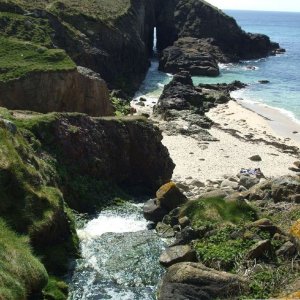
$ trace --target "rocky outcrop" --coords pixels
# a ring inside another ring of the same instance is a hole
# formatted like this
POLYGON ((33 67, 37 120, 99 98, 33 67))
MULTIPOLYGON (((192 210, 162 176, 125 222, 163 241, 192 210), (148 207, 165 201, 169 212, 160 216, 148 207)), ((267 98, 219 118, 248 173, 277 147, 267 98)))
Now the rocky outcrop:
POLYGON ((56 111, 57 112, 79 112, 86 113, 93 116, 105 116, 112 115, 114 110, 109 98, 109 92, 105 81, 96 73, 88 69, 81 67, 77 67, 77 69, 69 71, 43 72, 39 72, 29 73, 23 77, 5 82, 0 82, 0 105, 15 110, 30 110, 43 113, 56 111))
POLYGON ((205 68, 201 68, 205 75, 212 76, 211 63, 207 63, 209 57, 210 61, 227 62, 235 62, 241 59, 251 59, 263 57, 276 52, 280 45, 271 42, 267 36, 259 34, 252 34, 244 32, 238 25, 235 20, 216 8, 204 1, 194 0, 176 0, 174 1, 166 1, 168 4, 162 4, 158 2, 161 8, 158 18, 158 31, 165 34, 158 34, 158 47, 163 52, 160 66, 161 70, 170 70, 170 64, 174 70, 176 64, 178 69, 183 66, 182 59, 174 60, 174 54, 172 60, 168 59, 171 53, 179 53, 178 44, 181 44, 182 49, 190 48, 189 53, 193 53, 189 58, 191 63, 187 63, 188 58, 186 54, 184 65, 189 67, 194 65, 194 60, 196 53, 201 53, 201 61, 206 63, 206 73, 205 68), (171 46, 179 39, 173 47, 165 49, 166 47, 171 46))
POLYGON ((31 3, 12 1, 8 4, 1 2, 0 11, 8 11, 14 14, 16 20, 22 18, 20 23, 14 23, 14 31, 9 30, 9 26, 3 21, 0 25, 1 30, 8 32, 12 36, 17 35, 17 38, 36 42, 47 40, 47 47, 64 49, 77 65, 86 67, 100 74, 103 79, 108 83, 110 88, 122 89, 127 92, 135 91, 143 79, 149 65, 149 58, 152 52, 153 44, 153 34, 155 23, 154 1, 138 0, 117 1, 104 3, 86 2, 83 6, 81 1, 65 2, 50 1, 46 3, 42 1, 31 3), (28 24, 26 28, 26 34, 18 35, 18 30, 24 23, 28 24), (41 31, 40 25, 36 23, 48 24, 46 30, 41 31), (36 38, 37 31, 42 33, 41 37, 36 38))
MULTIPOLYGON (((66 192, 70 189, 69 182, 75 176, 84 176, 93 181, 106 181, 125 187, 141 186, 153 193, 163 184, 169 181, 175 166, 169 156, 168 149, 161 144, 162 136, 160 131, 145 119, 132 117, 124 118, 92 118, 85 115, 63 114, 51 114, 46 126, 43 123, 43 117, 36 121, 31 129, 47 150, 56 155, 59 165, 63 165, 68 174, 62 187, 66 192)), ((87 203, 75 193, 69 203, 71 207, 80 210, 90 210, 92 203, 87 203)), ((98 202, 102 200, 98 196, 98 202)))
POLYGON ((158 300, 177 300, 184 299, 197 300, 201 299, 205 300, 214 299, 236 299, 237 296, 247 289, 247 284, 245 280, 239 276, 214 270, 206 267, 200 263, 179 263, 170 267, 167 271, 166 275, 164 276, 162 284, 159 290, 158 300))
POLYGON ((165 86, 163 91, 154 110, 156 113, 163 114, 171 110, 185 110, 194 108, 201 112, 203 107, 203 95, 196 90, 193 84, 190 74, 187 72, 180 72, 174 76, 171 82, 165 86))
POLYGON ((162 53, 160 60, 160 65, 159 69, 169 73, 175 74, 182 70, 189 71, 192 76, 217 76, 220 74, 218 65, 216 59, 208 52, 204 50, 203 45, 203 41, 193 38, 187 37, 178 39, 173 45, 166 48, 162 53))

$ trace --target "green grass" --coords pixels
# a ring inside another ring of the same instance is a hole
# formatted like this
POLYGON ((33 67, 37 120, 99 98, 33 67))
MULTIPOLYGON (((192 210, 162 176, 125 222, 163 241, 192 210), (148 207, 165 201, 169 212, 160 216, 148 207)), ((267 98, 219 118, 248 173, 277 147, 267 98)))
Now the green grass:
POLYGON ((215 268, 228 270, 229 271, 233 269, 237 263, 241 261, 244 255, 250 247, 254 244, 253 240, 240 237, 235 239, 231 237, 231 234, 235 232, 238 228, 234 226, 229 226, 219 229, 217 233, 207 238, 204 238, 195 242, 194 247, 200 260, 204 263, 215 268))
POLYGON ((188 216, 192 223, 195 228, 200 227, 208 225, 225 224, 237 224, 241 222, 252 221, 256 219, 257 217, 255 209, 250 206, 244 202, 240 201, 228 202, 220 198, 210 198, 206 199, 200 199, 188 202, 181 210, 181 216, 188 216))
POLYGON ((120 17, 127 12, 130 5, 130 0, 65 0, 61 1, 53 0, 37 0, 33 1, 29 0, 15 0, 10 2, 17 4, 24 8, 31 9, 36 8, 45 9, 52 12, 62 12, 65 14, 82 14, 102 20, 107 20, 120 17))
POLYGON ((27 41, 44 46, 49 48, 53 48, 52 38, 50 36, 54 34, 54 30, 51 27, 47 19, 37 18, 22 15, 8 12, 0 12, 0 25, 1 35, 8 37, 13 37, 22 40, 27 41))
POLYGON ((22 77, 29 73, 37 72, 70 70, 75 69, 76 65, 65 52, 64 50, 56 49, 50 49, 28 42, 21 41, 13 38, 8 38, 0 35, 0 81, 6 81, 22 77))
POLYGON ((125 116, 129 114, 130 112, 130 104, 129 102, 115 97, 111 97, 111 101, 115 109, 115 115, 118 116, 125 116))
POLYGON ((66 300, 68 295, 68 285, 63 281, 58 278, 51 276, 50 275, 48 283, 44 290, 43 291, 43 295, 45 300, 47 299, 52 300, 66 300))
POLYGON ((40 291, 47 283, 48 277, 46 270, 39 260, 33 256, 30 246, 26 237, 19 236, 7 227, 3 220, 0 218, 0 299, 10 300, 23 299, 27 299, 27 296, 32 293, 40 291))
MULTIPOLYGON (((58 177, 55 168, 47 161, 50 160, 49 155, 42 155, 39 142, 35 139, 33 134, 23 128, 19 127, 18 132, 13 135, 0 121, 0 200, 0 216, 17 232, 28 235, 35 250, 41 257, 48 270, 55 274, 59 274, 66 272, 68 260, 66 257, 70 257, 77 254, 78 239, 75 232, 73 216, 69 211, 61 192, 57 187, 55 183, 58 177), (56 252, 59 247, 60 254, 64 254, 64 258, 63 262, 56 252)), ((11 120, 14 122, 13 116, 9 115, 7 110, 3 110, 6 116, 11 116, 11 120)))

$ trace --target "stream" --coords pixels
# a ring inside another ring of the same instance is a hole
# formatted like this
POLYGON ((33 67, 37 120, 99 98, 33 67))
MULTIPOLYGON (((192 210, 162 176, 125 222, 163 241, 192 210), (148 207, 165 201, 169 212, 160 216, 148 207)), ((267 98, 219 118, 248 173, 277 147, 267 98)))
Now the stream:
POLYGON ((78 230, 78 235, 80 239, 81 252, 82 258, 77 260, 74 273, 69 286, 70 290, 69 295, 69 300, 100 300, 104 299, 119 300, 149 300, 156 299, 156 293, 157 285, 165 270, 160 265, 158 259, 162 251, 165 247, 165 242, 157 236, 154 230, 147 230, 147 221, 143 218, 142 211, 142 204, 127 203, 121 207, 111 207, 101 212, 98 217, 88 222, 82 229, 78 230))

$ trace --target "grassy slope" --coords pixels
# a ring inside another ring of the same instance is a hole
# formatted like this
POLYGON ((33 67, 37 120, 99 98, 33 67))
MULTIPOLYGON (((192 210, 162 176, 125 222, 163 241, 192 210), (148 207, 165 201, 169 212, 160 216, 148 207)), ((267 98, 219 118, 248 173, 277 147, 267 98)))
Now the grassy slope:
MULTIPOLYGON (((14 132, 14 123, 8 123, 1 118, 15 122, 13 116, 5 109, 0 109, 0 203, 0 244, 4 247, 6 252, 0 251, 0 295, 0 299, 26 299, 22 295, 26 295, 34 290, 29 283, 34 283, 42 276, 40 270, 44 270, 37 260, 32 256, 27 240, 33 245, 35 253, 38 254, 50 274, 57 275, 66 273, 69 258, 77 254, 78 239, 75 233, 73 216, 71 211, 65 203, 62 194, 55 184, 58 176, 51 163, 51 157, 41 153, 39 143, 30 132, 23 129, 18 129, 14 132), (23 235, 23 238, 19 238, 5 226, 4 221, 16 232, 23 235), (16 253, 15 264, 12 259, 8 259, 8 253, 16 253), (10 284, 11 281, 15 281, 17 286, 10 284), (24 283, 24 273, 27 277, 24 283)), ((45 293, 50 295, 53 291, 57 281, 51 277, 50 286, 45 293)), ((60 282, 55 293, 63 295, 64 288, 60 282)))
POLYGON ((57 11, 57 9, 69 14, 77 13, 81 13, 91 17, 94 17, 101 20, 109 20, 117 18, 127 12, 130 5, 130 0, 66 0, 61 1, 53 0, 46 0, 48 1, 40 0, 33 1, 29 0, 16 0, 11 2, 13 2, 30 9, 35 8, 39 8, 46 9, 53 12, 57 11))
POLYGON ((27 238, 19 236, 7 227, 3 220, 0 219, 0 299, 11 300, 20 299, 27 299, 28 292, 29 293, 41 290, 47 283, 48 277, 47 273, 44 267, 38 259, 34 257, 30 248, 27 238))
POLYGON ((5 81, 16 78, 22 77, 28 73, 40 71, 40 72, 49 71, 57 71, 70 70, 76 68, 74 63, 63 50, 57 49, 48 49, 44 47, 33 44, 33 43, 21 41, 16 39, 4 37, 0 35, 0 81, 5 81))

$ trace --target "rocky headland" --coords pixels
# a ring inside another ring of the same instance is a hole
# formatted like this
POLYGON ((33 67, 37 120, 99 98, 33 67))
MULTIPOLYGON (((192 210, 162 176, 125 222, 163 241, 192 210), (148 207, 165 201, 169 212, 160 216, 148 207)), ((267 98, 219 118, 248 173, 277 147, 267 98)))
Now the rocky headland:
POLYGON ((194 86, 191 75, 218 76, 220 71, 217 63, 264 57, 285 51, 266 36, 244 32, 232 18, 203 1, 165 0, 33 1, 0 1, 0 105, 4 107, 0 109, 0 196, 0 299, 67 299, 69 290, 64 277, 80 254, 76 225, 84 212, 92 215, 113 204, 121 205, 134 195, 153 197, 144 207, 145 216, 157 230, 158 235, 172 240, 159 261, 168 269, 158 289, 158 299, 222 299, 259 298, 286 295, 298 291, 299 209, 299 150, 297 142, 276 135, 265 119, 242 107, 230 97, 230 92, 246 86, 242 83, 194 86), (153 53, 153 39, 156 26, 160 70, 175 74, 172 81, 166 86, 154 109, 145 113, 140 106, 130 109, 128 101, 144 79, 153 53), (254 174, 241 174, 242 167, 248 170, 261 169, 254 174))

